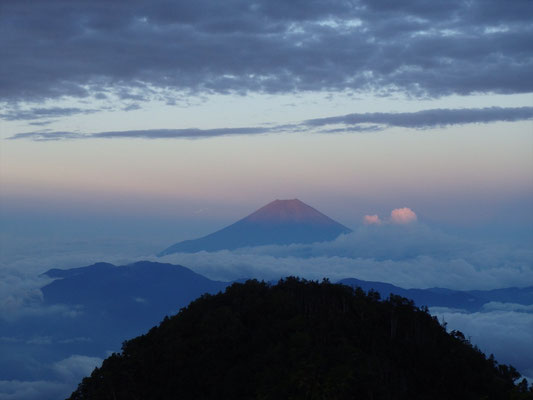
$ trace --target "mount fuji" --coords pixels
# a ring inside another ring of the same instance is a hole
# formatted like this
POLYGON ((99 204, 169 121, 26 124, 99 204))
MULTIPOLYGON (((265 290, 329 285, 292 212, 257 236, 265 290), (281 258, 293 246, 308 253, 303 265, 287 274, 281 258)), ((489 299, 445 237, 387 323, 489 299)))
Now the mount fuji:
POLYGON ((162 251, 159 256, 180 252, 191 253, 206 251, 233 250, 244 247, 267 245, 286 245, 294 243, 308 243, 330 241, 342 234, 351 233, 350 229, 332 219, 310 206, 297 199, 290 200, 276 200, 268 204, 246 217, 229 226, 201 238, 179 242, 162 251))

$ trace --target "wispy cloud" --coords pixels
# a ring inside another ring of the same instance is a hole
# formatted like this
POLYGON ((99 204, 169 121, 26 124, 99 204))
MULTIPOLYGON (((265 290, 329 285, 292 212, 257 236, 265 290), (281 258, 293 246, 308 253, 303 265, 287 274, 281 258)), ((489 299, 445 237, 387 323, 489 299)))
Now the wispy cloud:
POLYGON ((238 128, 197 129, 195 128, 187 129, 167 129, 145 130, 119 131, 102 132, 91 134, 90 137, 97 138, 137 138, 156 139, 179 138, 186 138, 190 139, 232 135, 252 135, 268 133, 275 131, 275 128, 249 127, 242 127, 238 128))
POLYGON ((12 108, 0 113, 0 118, 10 121, 29 120, 34 120, 46 118, 53 118, 64 117, 79 114, 90 114, 100 111, 97 109, 85 109, 74 107, 51 107, 47 108, 43 107, 36 107, 27 109, 12 108))
POLYGON ((15 134, 7 139, 29 139, 35 141, 52 141, 73 139, 77 139, 90 138, 92 135, 88 135, 74 132, 62 131, 45 131, 26 132, 15 134))
POLYGON ((77 139, 95 139, 132 138, 155 139, 197 139, 214 137, 232 135, 254 135, 274 132, 276 128, 248 127, 242 127, 238 128, 199 129, 196 128, 184 129, 156 129, 120 131, 109 131, 85 134, 73 132, 59 131, 28 132, 16 134, 8 139, 30 139, 36 141, 47 141, 77 139))
POLYGON ((303 123, 308 126, 319 127, 338 124, 346 125, 348 130, 352 127, 358 127, 364 124, 374 124, 389 127, 398 127, 424 129, 454 125, 458 125, 476 123, 486 123, 502 121, 510 122, 515 121, 533 119, 533 107, 518 107, 512 108, 492 107, 482 108, 444 109, 431 109, 414 112, 394 113, 356 113, 339 116, 307 120, 303 123))
POLYGON ((204 129, 193 128, 179 129, 154 129, 119 131, 108 131, 92 133, 83 133, 64 131, 37 131, 20 133, 13 135, 8 139, 28 139, 36 141, 46 141, 72 139, 126 138, 163 139, 197 139, 233 135, 256 135, 274 133, 290 133, 301 132, 330 134, 339 133, 375 132, 395 127, 419 129, 424 129, 476 123, 507 122, 533 119, 533 107, 505 108, 491 107, 478 109, 432 109, 415 112, 393 113, 370 113, 350 114, 325 118, 307 120, 296 124, 226 128, 204 129), (330 128, 330 126, 342 126, 339 128, 330 128))

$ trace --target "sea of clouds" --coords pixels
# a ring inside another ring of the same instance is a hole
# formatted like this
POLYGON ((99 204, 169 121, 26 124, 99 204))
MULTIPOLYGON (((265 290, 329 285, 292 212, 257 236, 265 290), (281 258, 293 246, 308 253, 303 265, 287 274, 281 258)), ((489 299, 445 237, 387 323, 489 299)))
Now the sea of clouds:
POLYGON ((351 277, 366 280, 387 282, 406 288, 442 287, 461 290, 476 289, 491 289, 516 286, 521 287, 533 284, 533 248, 492 241, 479 241, 457 237, 432 228, 422 223, 412 223, 407 225, 390 224, 361 226, 350 234, 342 235, 332 242, 308 244, 277 245, 246 248, 234 251, 202 252, 192 254, 180 253, 152 259, 186 266, 213 279, 228 280, 250 277, 268 280, 290 275, 295 275, 311 279, 321 279, 325 277, 335 280, 351 277))
MULTIPOLYGON (((144 259, 182 265, 212 279, 228 281, 242 278, 275 279, 290 275, 313 279, 328 278, 333 281, 351 277, 366 280, 387 282, 405 288, 443 287, 462 290, 533 286, 533 247, 496 241, 470 239, 442 231, 420 222, 407 209, 384 218, 370 216, 350 234, 340 236, 333 242, 282 246, 264 246, 228 251, 174 254, 159 258, 154 255, 165 247, 144 244, 139 240, 37 241, 20 243, 5 236, 0 259, 0 344, 5 356, 0 366, 0 400, 15 399, 51 399, 67 395, 108 353, 120 349, 108 349, 102 355, 66 354, 51 362, 43 362, 37 354, 53 344, 57 338, 39 336, 38 332, 17 332, 16 326, 33 319, 39 323, 77 315, 78 309, 59 306, 43 306, 41 288, 51 280, 40 275, 50 268, 68 268, 84 266, 101 261, 122 265, 144 259)), ((533 378, 533 306, 492 302, 476 313, 444 308, 432 308, 431 312, 447 323, 449 330, 458 329, 486 354, 494 354, 498 361, 514 365, 525 376, 533 378)), ((70 338, 79 341, 85 338, 70 338)))

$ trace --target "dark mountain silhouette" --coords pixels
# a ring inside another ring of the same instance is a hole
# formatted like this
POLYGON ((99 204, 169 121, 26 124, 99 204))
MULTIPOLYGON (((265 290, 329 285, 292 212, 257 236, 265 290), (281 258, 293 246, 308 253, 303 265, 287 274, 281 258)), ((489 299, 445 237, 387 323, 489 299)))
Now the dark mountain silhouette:
POLYGON ((364 281, 353 278, 348 278, 338 282, 353 287, 360 287, 364 290, 373 290, 378 292, 383 297, 387 297, 391 294, 399 295, 410 299, 414 301, 417 306, 435 306, 465 309, 469 311, 476 311, 480 309, 486 301, 465 291, 434 289, 405 289, 388 283, 369 281, 364 281))
MULTIPOLYGON (((491 302, 513 303, 520 304, 529 305, 533 304, 533 287, 518 288, 514 287, 489 290, 472 290, 467 292, 471 295, 475 296, 485 301, 486 303, 491 302)), ((445 293, 451 289, 445 289, 433 288, 432 291, 440 291, 441 293, 445 293)))
POLYGON ((108 269, 116 266, 109 263, 103 262, 99 262, 89 266, 67 269, 66 270, 54 268, 49 270, 42 274, 47 276, 51 278, 65 278, 83 274, 84 273, 96 274, 97 273, 104 273, 110 270, 108 269))
MULTIPOLYGON (((143 315, 155 315, 156 322, 164 316, 176 312, 181 307, 204 293, 215 293, 224 289, 232 282, 213 281, 182 266, 155 262, 143 261, 132 264, 118 267, 108 263, 97 263, 89 266, 64 270, 52 269, 43 274, 57 279, 42 288, 45 304, 63 304, 82 307, 85 313, 91 311, 100 312, 103 308, 116 322, 131 316, 139 323, 143 320, 143 315)), ((492 301, 529 305, 533 304, 533 287, 486 290, 461 291, 442 288, 416 289, 406 289, 387 283, 361 280, 353 278, 347 278, 338 282, 354 287, 360 287, 366 290, 374 290, 384 297, 394 294, 403 296, 413 300, 417 306, 434 306, 458 308, 473 312, 478 311, 485 304, 492 301)))
POLYGON ((376 292, 353 289, 345 285, 301 281, 295 278, 288 278, 274 286, 254 281, 232 284, 224 293, 203 296, 144 335, 124 343, 121 353, 112 355, 82 381, 70 400, 171 399, 368 399, 376 400, 427 399, 533 399, 533 394, 524 379, 518 386, 514 383, 521 375, 512 367, 501 365, 472 346, 460 331, 448 332, 426 311, 416 308, 410 300, 394 295, 382 302, 376 292))
POLYGON ((472 312, 479 311, 486 304, 490 302, 515 303, 525 305, 529 305, 533 304, 533 287, 518 288, 514 287, 490 290, 476 290, 464 291, 441 288, 415 289, 406 289, 382 282, 365 281, 353 278, 346 278, 338 282, 354 287, 360 287, 365 290, 374 290, 380 293, 381 297, 388 297, 391 293, 412 299, 417 306, 422 306, 435 307, 433 306, 461 309, 472 312))
MULTIPOLYGON (((108 263, 98 263, 85 267, 64 270, 52 269, 43 274, 57 279, 42 288, 45 304, 52 305, 62 304, 73 307, 84 315, 74 327, 88 329, 84 334, 91 332, 90 326, 96 327, 105 322, 109 333, 115 331, 119 337, 126 337, 154 324, 166 315, 171 315, 204 293, 216 293, 232 283, 211 280, 182 266, 155 262, 142 261, 137 263, 118 267, 108 263)), ((473 312, 479 311, 486 304, 490 302, 515 303, 525 305, 533 305, 533 287, 486 290, 463 291, 441 288, 419 289, 406 289, 382 282, 366 281, 348 277, 338 282, 346 285, 376 291, 384 298, 392 294, 403 296, 413 300, 417 306, 458 308, 473 312)))
POLYGON ((107 263, 99 263, 86 267, 63 270, 52 269, 46 272, 47 277, 63 277, 56 280, 42 288, 45 303, 80 304, 86 309, 100 309, 105 306, 106 310, 114 309, 122 313, 131 314, 138 318, 138 310, 130 310, 132 304, 137 304, 141 307, 160 310, 166 308, 168 313, 176 311, 176 305, 186 304, 202 294, 218 292, 228 286, 227 282, 213 281, 182 266, 156 262, 142 261, 128 265, 119 267, 107 263))
POLYGON ((173 245, 161 252, 159 256, 180 252, 192 253, 202 251, 232 250, 243 247, 275 244, 282 245, 297 243, 308 243, 328 241, 333 240, 341 234, 351 232, 351 230, 297 199, 292 200, 275 200, 246 217, 233 224, 206 236, 195 240, 187 240, 173 245))
MULTIPOLYGON (((124 340, 141 334, 156 324, 167 315, 173 315, 188 304, 205 293, 213 294, 225 289, 231 282, 213 281, 182 266, 144 261, 119 267, 106 263, 99 263, 84 267, 65 270, 53 269, 44 274, 57 279, 42 288, 45 305, 64 308, 65 313, 36 315, 19 322, 16 332, 9 330, 7 325, 0 328, 0 336, 17 336, 29 332, 40 337, 52 338, 54 343, 39 347, 39 357, 50 364, 74 354, 102 357, 106 351, 119 349, 124 340)), ((533 303, 533 287, 500 289, 491 291, 458 291, 438 288, 428 289, 405 289, 381 282, 369 282, 351 278, 340 282, 350 286, 359 286, 367 290, 373 289, 385 298, 391 293, 413 298, 417 306, 439 306, 478 311, 488 302, 497 301, 529 305, 533 303)))
POLYGON ((90 266, 65 270, 54 269, 47 271, 45 275, 58 278, 41 289, 45 305, 66 305, 73 315, 47 326, 38 328, 41 335, 55 337, 59 335, 63 341, 75 337, 83 337, 89 339, 84 342, 72 342, 61 346, 67 352, 72 351, 84 354, 99 355, 106 350, 118 348, 124 339, 136 336, 155 324, 167 315, 172 315, 193 300, 205 293, 218 293, 231 283, 211 280, 184 267, 177 265, 142 261, 132 264, 118 267, 107 263, 97 263, 90 266))

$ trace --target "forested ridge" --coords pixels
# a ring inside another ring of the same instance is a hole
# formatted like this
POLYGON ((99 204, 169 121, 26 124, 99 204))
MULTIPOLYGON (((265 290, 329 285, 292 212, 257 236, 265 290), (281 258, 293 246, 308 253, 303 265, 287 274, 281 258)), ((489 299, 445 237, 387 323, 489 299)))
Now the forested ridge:
POLYGON ((176 315, 165 319, 146 334, 125 342, 121 353, 112 355, 82 381, 70 400, 95 399, 276 399, 499 399, 533 399, 533 393, 524 381, 515 384, 520 376, 513 367, 498 364, 492 356, 488 358, 457 331, 450 332, 424 309, 419 309, 408 299, 393 295, 382 301, 377 292, 354 289, 344 285, 288 278, 274 285, 251 280, 243 284, 236 283, 217 295, 205 295, 194 301, 176 315))

